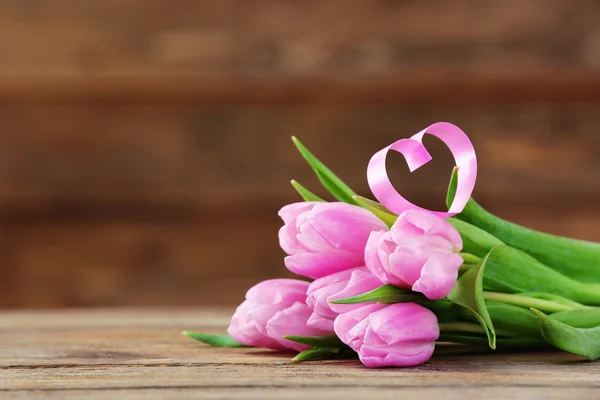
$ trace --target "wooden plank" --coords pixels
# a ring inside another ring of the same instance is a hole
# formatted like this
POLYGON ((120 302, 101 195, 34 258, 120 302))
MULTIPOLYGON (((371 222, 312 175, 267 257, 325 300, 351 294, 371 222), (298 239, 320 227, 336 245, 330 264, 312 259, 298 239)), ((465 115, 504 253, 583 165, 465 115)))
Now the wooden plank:
POLYGON ((0 101, 67 101, 135 101, 167 103, 261 102, 270 104, 318 102, 331 104, 405 100, 458 101, 476 102, 485 99, 554 101, 599 100, 600 48, 597 44, 599 11, 594 1, 526 0, 476 2, 463 0, 447 5, 430 0, 423 2, 388 2, 372 0, 306 2, 258 0, 180 1, 175 11, 168 0, 130 1, 125 5, 119 1, 68 0, 63 2, 10 0, 0 3, 0 101), (344 9, 344 19, 339 18, 339 9, 344 9))
POLYGON ((274 214, 263 221, 206 221, 200 224, 133 224, 113 223, 88 225, 39 225, 21 228, 15 225, 5 245, 10 248, 11 259, 2 268, 13 272, 12 290, 0 296, 0 305, 17 304, 22 307, 45 307, 111 305, 122 305, 239 304, 248 288, 264 279, 292 276, 283 265, 283 253, 278 247, 277 232, 280 224, 274 214))
POLYGON ((568 3, 558 0, 501 1, 493 0, 482 2, 463 0, 445 5, 431 0, 415 3, 366 0, 345 0, 297 2, 264 0, 184 1, 174 11, 169 0, 131 1, 125 5, 119 1, 67 0, 57 4, 51 0, 26 1, 8 0, 0 5, 0 37, 1 75, 17 77, 74 77, 83 76, 126 77, 139 76, 151 78, 168 75, 218 75, 234 73, 244 75, 324 76, 393 74, 397 76, 429 66, 439 66, 440 74, 448 68, 508 73, 538 68, 582 68, 597 69, 600 51, 595 44, 599 11, 595 1, 577 0, 568 3), (339 18, 339 10, 343 8, 345 18, 339 18))
POLYGON ((516 387, 523 386, 544 387, 549 392, 554 388, 589 388, 598 391, 598 364, 584 364, 561 356, 547 357, 532 355, 524 359, 503 356, 471 357, 456 357, 430 361, 428 365, 407 369, 368 370, 357 361, 341 361, 300 365, 289 362, 291 355, 256 355, 247 350, 233 350, 245 354, 253 362, 241 365, 222 360, 217 352, 197 353, 198 364, 191 362, 173 366, 150 365, 138 368, 127 366, 78 366, 74 368, 12 368, 1 371, 9 390, 64 390, 85 388, 89 390, 120 389, 169 386, 203 389, 234 387, 244 387, 257 388, 267 386, 297 390, 307 386, 324 390, 342 387, 376 391, 380 387, 394 388, 399 391, 406 387, 424 386, 435 387, 440 394, 448 390, 458 390, 462 387, 476 386, 516 387))
POLYGON ((242 64, 255 74, 271 74, 308 75, 325 74, 333 76, 347 75, 402 74, 408 71, 435 66, 450 72, 461 69, 509 73, 519 73, 538 66, 547 68, 575 66, 597 68, 597 48, 590 45, 594 39, 599 11, 596 2, 583 0, 568 4, 559 0, 545 1, 463 1, 441 4, 433 0, 414 2, 373 1, 369 0, 355 1, 302 2, 269 0, 253 0, 246 8, 246 18, 242 18, 243 30, 241 50, 245 52, 242 64), (339 9, 344 9, 344 18, 339 18, 339 9))
POLYGON ((401 101, 428 102, 437 105, 460 104, 465 107, 482 102, 551 102, 563 104, 578 101, 598 102, 600 98, 600 72, 593 70, 567 69, 534 69, 518 74, 454 71, 441 72, 435 69, 407 70, 404 76, 382 75, 359 77, 257 77, 234 76, 217 78, 199 78, 192 76, 161 77, 149 79, 141 78, 52 78, 0 79, 0 105, 17 103, 24 104, 126 104, 131 103, 169 105, 228 105, 232 104, 277 106, 284 105, 358 105, 388 104, 401 101))
POLYGON ((87 0, 82 1, 70 0, 57 4, 51 1, 11 1, 3 1, 0 7, 0 36, 5 39, 0 41, 1 75, 22 81, 27 78, 44 77, 68 78, 101 76, 106 77, 156 77, 172 74, 193 72, 197 76, 212 76, 233 71, 232 59, 235 38, 232 26, 235 20, 235 2, 230 0, 215 2, 182 0, 177 8, 173 8, 170 2, 162 0, 135 0, 124 4, 117 0, 111 0, 99 2, 87 0))
MULTIPOLYGON (((3 310, 0 314, 0 323, 3 335, 11 331, 16 332, 28 331, 32 333, 41 330, 61 329, 67 331, 72 331, 80 329, 129 329, 135 319, 135 325, 142 329, 156 328, 167 329, 179 326, 193 327, 199 329, 222 329, 228 325, 233 308, 212 308, 208 307, 196 308, 154 308, 150 309, 138 308, 109 308, 36 310, 21 311, 17 310, 3 310)), ((41 340, 47 340, 61 339, 58 337, 50 338, 42 335, 41 340)), ((9 345, 5 345, 4 350, 11 349, 9 345)), ((36 340, 32 340, 30 344, 35 344, 36 340)), ((87 340, 81 336, 80 340, 87 340)), ((12 347, 12 351, 19 351, 12 347)))
MULTIPOLYGON (((326 163, 361 194, 369 195, 363 173, 370 154, 400 137, 410 135, 437 119, 455 121, 471 135, 478 153, 480 170, 475 197, 493 213, 533 228, 583 239, 600 241, 599 210, 600 139, 595 133, 600 127, 598 104, 481 105, 467 109, 454 105, 437 112, 426 105, 400 103, 395 106, 339 107, 214 107, 131 105, 67 105, 7 106, 0 109, 0 260, 4 277, 0 282, 0 305, 28 307, 114 305, 235 304, 247 288, 263 279, 286 275, 276 237, 280 223, 275 213, 282 205, 299 199, 288 184, 291 177, 324 195, 314 175, 289 142, 290 135, 297 135, 326 163), (242 252, 229 251, 240 242, 242 252)), ((410 175, 399 157, 390 157, 392 179, 409 199, 425 207, 442 208, 449 171, 453 164, 444 146, 434 140, 427 142, 436 160, 410 175)))
POLYGON ((438 398, 443 395, 453 399, 480 398, 483 393, 493 399, 505 397, 563 399, 568 394, 591 398, 600 392, 599 363, 581 361, 578 357, 559 352, 508 354, 438 355, 425 365, 413 368, 369 370, 353 360, 291 364, 289 355, 254 349, 214 349, 180 336, 177 331, 195 325, 197 330, 223 332, 231 310, 121 310, 32 312, 0 313, 0 392, 12 398, 26 398, 33 394, 42 398, 96 398, 113 394, 126 398, 156 397, 173 398, 177 395, 187 398, 296 398, 300 395, 314 394, 316 398, 335 395, 347 395, 351 398, 370 396, 412 395, 427 398, 438 398))
MULTIPOLYGON (((229 106, 198 108, 192 106, 106 105, 5 106, 0 109, 0 260, 4 277, 0 282, 0 305, 28 307, 114 305, 235 304, 247 288, 260 280, 285 275, 276 235, 280 224, 275 212, 283 205, 299 199, 287 183, 292 177, 323 195, 319 183, 288 140, 290 135, 298 136, 326 163, 361 194, 369 195, 363 172, 371 154, 400 137, 406 137, 438 119, 457 122, 471 135, 478 153, 480 170, 475 197, 493 213, 533 228, 589 240, 600 241, 599 210, 600 139, 595 133, 600 127, 598 104, 576 103, 564 106, 549 105, 484 104, 467 109, 454 105, 437 112, 428 105, 400 103, 394 106, 280 107, 229 106), (241 243, 241 253, 229 250, 241 243)), ((434 140, 427 142, 436 160, 410 175, 399 157, 390 157, 392 179, 409 199, 425 207, 442 208, 448 174, 453 164, 443 146, 434 140)))
MULTIPOLYGON (((134 221, 51 223, 11 223, 3 242, 2 264, 3 278, 0 282, 0 307, 16 306, 33 308, 48 307, 113 305, 118 306, 235 305, 241 301, 246 290, 261 280, 292 276, 283 265, 284 254, 278 247, 277 232, 281 224, 274 212, 260 213, 250 220, 227 218, 226 214, 207 219, 198 218, 191 222, 152 222, 134 221)), ((504 207, 491 209, 496 213, 530 227, 553 233, 589 240, 600 241, 600 230, 596 222, 600 217, 598 210, 578 209, 561 212, 556 209, 504 207)))
POLYGON ((376 388, 336 387, 327 388, 293 387, 288 388, 256 387, 231 388, 155 387, 148 389, 107 389, 91 391, 87 390, 25 391, 10 391, 11 399, 30 399, 33 391, 40 398, 51 400, 56 399, 66 400, 75 399, 101 400, 117 396, 122 399, 135 400, 141 400, 158 396, 164 400, 197 399, 211 399, 278 400, 283 398, 292 400, 337 398, 348 399, 362 399, 375 395, 381 399, 394 399, 400 394, 409 398, 435 399, 442 395, 449 400, 459 400, 484 398, 488 400, 497 400, 509 398, 544 400, 569 400, 575 398, 597 397, 599 390, 594 388, 558 388, 487 386, 473 388, 463 387, 459 389, 451 388, 442 392, 439 388, 432 388, 424 387, 414 388, 380 387, 376 388))
MULTIPOLYGON (((4 106, 0 110, 0 208, 9 207, 4 216, 18 214, 20 209, 89 206, 107 207, 130 204, 130 208, 159 206, 174 210, 180 207, 208 211, 214 206, 234 208, 242 198, 246 204, 260 204, 269 198, 277 205, 296 198, 288 183, 292 177, 319 192, 319 186, 310 170, 291 144, 289 136, 297 135, 327 164, 360 193, 368 195, 364 170, 372 153, 402 137, 407 137, 438 120, 452 121, 462 127, 472 138, 479 158, 479 178, 475 194, 492 206, 506 202, 539 206, 545 204, 596 204, 600 195, 597 177, 600 173, 600 138, 595 134, 600 128, 599 104, 577 103, 566 105, 539 104, 535 105, 485 104, 465 109, 461 106, 450 105, 442 110, 423 104, 400 103, 386 106, 288 107, 231 106, 198 108, 193 106, 109 105, 101 106, 72 105, 4 106)), ((408 197, 441 207, 452 162, 443 145, 432 139, 427 142, 435 157, 434 161, 413 174, 407 172, 400 157, 392 157, 390 162, 394 180, 408 197)))

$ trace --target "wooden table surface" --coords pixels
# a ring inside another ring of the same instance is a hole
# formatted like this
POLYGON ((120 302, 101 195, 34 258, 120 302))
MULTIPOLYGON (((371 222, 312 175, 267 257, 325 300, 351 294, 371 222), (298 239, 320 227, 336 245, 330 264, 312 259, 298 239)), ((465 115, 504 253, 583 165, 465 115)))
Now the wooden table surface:
POLYGON ((512 354, 447 355, 434 357, 428 364, 416 368, 370 370, 353 360, 290 364, 290 356, 257 349, 214 349, 181 336, 180 331, 186 329, 217 333, 223 332, 229 321, 230 310, 72 310, 68 311, 20 312, 0 312, 0 398, 21 399, 104 399, 114 397, 121 399, 165 398, 170 399, 203 399, 208 398, 241 399, 383 398, 488 399, 510 398, 537 399, 567 399, 600 398, 600 363, 583 362, 580 358, 559 352, 512 354))

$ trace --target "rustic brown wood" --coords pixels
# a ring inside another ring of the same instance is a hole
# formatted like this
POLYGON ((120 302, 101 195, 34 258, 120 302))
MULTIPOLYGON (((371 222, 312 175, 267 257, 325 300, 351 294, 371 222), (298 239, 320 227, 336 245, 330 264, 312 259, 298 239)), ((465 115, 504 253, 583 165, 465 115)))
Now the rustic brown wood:
POLYGON ((2 267, 14 272, 11 282, 11 302, 24 307, 45 307, 113 305, 235 304, 240 302, 248 288, 264 279, 292 276, 283 265, 283 253, 278 247, 277 232, 279 224, 274 215, 262 221, 205 221, 200 224, 146 224, 106 223, 89 226, 80 224, 62 225, 37 225, 23 228, 15 227, 6 241, 7 251, 15 256, 2 267))
MULTIPOLYGON (((454 105, 433 111, 430 106, 401 103, 393 106, 338 107, 250 106, 211 107, 140 105, 5 105, 0 111, 0 180, 1 263, 0 306, 41 307, 121 305, 235 304, 248 287, 265 278, 288 276, 277 241, 277 231, 281 223, 275 213, 283 205, 300 199, 288 184, 293 177, 320 194, 325 195, 313 173, 293 147, 288 136, 297 135, 360 194, 369 195, 363 173, 370 154, 399 137, 409 135, 436 119, 456 121, 470 134, 478 151, 480 171, 475 197, 492 212, 535 229, 600 242, 599 209, 600 140, 588 133, 600 129, 600 114, 595 104, 517 106, 513 104, 482 105, 465 110, 454 105), (346 142, 341 152, 338 141, 346 142)), ((427 141, 436 160, 410 175, 399 156, 390 160, 394 180, 408 198, 426 207, 442 208, 449 171, 453 165, 446 150, 437 141, 427 141)))
POLYGON ((228 105, 232 104, 263 105, 369 105, 403 101, 418 102, 427 102, 437 106, 452 103, 468 107, 481 101, 518 102, 542 102, 567 103, 573 101, 600 101, 600 71, 583 69, 565 69, 540 69, 519 74, 491 73, 467 73, 463 70, 409 70, 404 72, 404 77, 385 75, 346 78, 322 76, 302 78, 253 78, 233 76, 222 78, 199 78, 184 75, 171 78, 58 78, 0 79, 0 104, 82 104, 127 104, 131 103, 161 105, 228 105))
MULTIPOLYGON (((600 136, 591 133, 600 131, 600 103, 578 103, 566 105, 540 104, 526 106, 511 104, 484 104, 467 108, 450 104, 443 108, 401 102, 387 105, 319 107, 235 106, 217 107, 130 105, 70 105, 5 106, 0 109, 0 207, 8 207, 11 214, 19 207, 33 210, 37 207, 95 205, 109 209, 119 204, 130 204, 136 207, 160 206, 202 208, 220 204, 237 210, 241 201, 256 204, 271 198, 275 204, 295 197, 288 183, 292 177, 319 192, 319 186, 310 169, 296 151, 289 138, 295 134, 319 157, 360 193, 368 195, 364 169, 371 154, 400 137, 409 136, 436 120, 451 121, 461 126, 473 140, 479 158, 480 172, 475 195, 493 204, 504 202, 538 205, 544 196, 558 203, 591 203, 600 199, 600 189, 597 178, 600 174, 600 136)), ((452 165, 450 154, 440 142, 427 138, 436 160, 410 175, 400 157, 392 157, 392 168, 403 191, 409 197, 426 199, 436 196, 441 206, 452 165)))
POLYGON ((291 364, 291 355, 256 349, 214 349, 181 336, 181 328, 217 333, 224 332, 231 310, 90 310, 39 312, 3 312, 0 319, 0 395, 7 398, 80 399, 93 399, 117 396, 124 399, 159 398, 226 398, 230 399, 313 398, 395 398, 399 396, 421 398, 476 399, 524 398, 541 399, 594 398, 600 394, 599 363, 582 361, 579 357, 557 352, 507 354, 439 355, 423 366, 413 368, 370 370, 353 360, 291 364))
MULTIPOLYGON (((218 304, 233 305, 241 301, 246 290, 261 280, 292 276, 283 265, 284 254, 278 247, 277 232, 281 224, 273 209, 273 213, 259 213, 256 220, 228 220, 225 213, 212 219, 197 218, 194 222, 175 221, 157 222, 136 221, 49 223, 10 224, 7 229, 11 233, 4 236, 1 249, 2 271, 0 307, 18 306, 31 308, 50 307, 110 305, 149 306, 218 304)), ((597 225, 600 215, 597 209, 578 209, 565 213, 541 209, 505 207, 498 210, 500 214, 531 227, 554 233, 590 240, 600 241, 600 231, 597 225)))
MULTIPOLYGON (((473 139, 479 156, 480 172, 475 195, 490 211, 534 228, 600 242, 599 212, 600 136, 600 8, 595 0, 458 0, 447 4, 432 0, 409 2, 377 0, 179 0, 175 8, 170 0, 4 0, 0 6, 0 307, 232 303, 255 281, 285 274, 276 240, 277 208, 298 198, 287 183, 292 177, 322 195, 318 182, 290 144, 289 135, 298 136, 360 194, 369 195, 363 172, 370 154, 398 138, 407 136, 437 120, 457 122, 473 139), (229 251, 228 243, 233 243, 243 251, 229 251), (227 262, 218 259, 226 251, 227 262)), ((431 141, 435 162, 410 175, 399 157, 391 160, 394 180, 409 199, 426 207, 441 208, 451 163, 446 150, 431 141)))
POLYGON ((489 0, 482 2, 462 0, 440 5, 437 1, 406 2, 359 0, 310 1, 306 2, 272 0, 180 1, 176 10, 168 0, 132 0, 125 5, 117 0, 70 0, 57 3, 51 0, 26 1, 8 0, 0 4, 1 75, 18 78, 39 77, 104 77, 219 76, 236 74, 242 76, 367 76, 391 74, 401 76, 406 72, 436 65, 440 74, 449 69, 519 74, 532 70, 562 68, 597 69, 600 58, 597 21, 600 11, 594 0, 560 1, 489 0))
POLYGON ((311 1, 307 2, 262 0, 180 1, 175 11, 168 0, 131 1, 124 5, 121 1, 69 0, 57 4, 50 0, 28 1, 11 0, 0 3, 0 101, 71 101, 211 102, 323 102, 327 103, 408 100, 450 101, 492 99, 559 101, 596 100, 600 97, 599 75, 600 55, 598 20, 600 13, 596 2, 588 0, 566 2, 559 0, 538 1, 462 0, 443 6, 434 1, 416 2, 399 2, 364 0, 311 1))

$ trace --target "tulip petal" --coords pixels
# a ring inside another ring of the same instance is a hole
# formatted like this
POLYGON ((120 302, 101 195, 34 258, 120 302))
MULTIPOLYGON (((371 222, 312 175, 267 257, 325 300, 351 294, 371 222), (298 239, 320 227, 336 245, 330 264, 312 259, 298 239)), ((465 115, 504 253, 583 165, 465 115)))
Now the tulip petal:
POLYGON ((334 328, 334 319, 329 318, 325 318, 321 316, 314 311, 309 318, 307 323, 310 327, 330 332, 332 332, 334 328))
POLYGON ((329 251, 320 253, 308 253, 292 255, 285 258, 284 262, 287 268, 292 272, 299 275, 315 279, 347 269, 363 265, 364 262, 362 254, 355 254, 342 251, 329 251))
POLYGON ((246 299, 259 304, 287 306, 297 302, 305 302, 306 298, 306 292, 310 284, 309 282, 293 279, 272 279, 263 281, 249 289, 246 294, 246 299))
POLYGON ((268 348, 276 350, 284 350, 285 346, 267 335, 266 330, 260 329, 261 325, 257 323, 253 317, 252 311, 256 305, 248 301, 245 301, 237 308, 232 318, 230 325, 227 330, 231 337, 238 342, 247 345, 268 348))
POLYGON ((320 202, 296 202, 283 207, 279 210, 278 214, 285 224, 291 223, 301 214, 312 210, 314 206, 320 202))
POLYGON ((303 351, 311 348, 311 346, 288 340, 283 338, 283 336, 322 336, 330 334, 332 332, 308 326, 307 322, 312 313, 312 309, 305 304, 298 302, 287 308, 276 313, 267 323, 266 328, 268 335, 276 340, 285 347, 299 351, 303 351))
POLYGON ((341 203, 323 203, 316 206, 315 207, 309 217, 309 221, 316 231, 317 231, 330 242, 332 246, 354 252, 363 252, 370 233, 373 231, 386 230, 387 226, 382 221, 369 211, 357 206, 341 203))
POLYGON ((294 224, 288 224, 281 227, 278 233, 279 242, 280 246, 286 253, 291 255, 306 252, 309 250, 301 243, 300 243, 297 237, 297 230, 294 224))
POLYGON ((343 289, 339 291, 334 295, 328 297, 329 307, 336 313, 348 312, 363 305, 364 304, 334 304, 329 301, 352 297, 369 292, 383 285, 383 282, 373 274, 365 267, 361 267, 351 270, 350 278, 343 289))
MULTIPOLYGON (((437 318, 433 312, 423 306, 413 303, 396 303, 372 314, 370 320, 372 330, 376 332, 383 342, 389 346, 406 342, 410 343, 423 341, 428 342, 435 341, 439 335, 439 330, 437 318)), ((369 342, 365 339, 365 343, 374 344, 380 344, 380 342, 369 342)))
POLYGON ((359 354, 359 358, 364 365, 370 368, 393 367, 408 367, 422 364, 431 358, 435 347, 435 342, 425 342, 423 343, 411 343, 385 349, 364 345, 359 354))
POLYGON ((457 230, 445 220, 429 212, 416 209, 412 209, 406 211, 400 215, 396 224, 391 228, 395 231, 395 225, 404 226, 410 224, 422 230, 425 236, 439 236, 445 238, 456 250, 457 253, 462 247, 462 240, 457 230))
POLYGON ((364 305, 349 312, 338 315, 334 322, 334 330, 337 335, 345 344, 350 345, 352 337, 349 333, 357 324, 365 319, 372 313, 385 307, 383 304, 367 304, 369 305, 364 305))
POLYGON ((422 293, 431 300, 440 300, 447 296, 452 290, 456 284, 458 277, 458 271, 463 262, 461 256, 455 253, 446 255, 432 255, 424 265, 421 271, 421 275, 412 287, 413 290, 422 293))
POLYGON ((315 228, 310 219, 311 215, 307 213, 300 216, 296 221, 296 227, 297 231, 296 238, 308 252, 325 252, 338 249, 330 241, 315 228))
POLYGON ((384 263, 387 263, 387 259, 393 250, 386 247, 385 239, 389 236, 389 232, 381 231, 373 231, 370 235, 365 247, 364 255, 366 267, 380 280, 385 283, 391 283, 390 280, 391 277, 388 269, 384 263))

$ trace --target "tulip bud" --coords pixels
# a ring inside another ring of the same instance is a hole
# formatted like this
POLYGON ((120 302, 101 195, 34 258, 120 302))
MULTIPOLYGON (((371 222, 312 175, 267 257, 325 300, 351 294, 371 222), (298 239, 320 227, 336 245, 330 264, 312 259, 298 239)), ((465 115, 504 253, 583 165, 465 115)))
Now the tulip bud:
POLYGON ((440 300, 449 294, 455 285, 458 277, 458 270, 463 261, 459 253, 462 248, 462 240, 455 228, 446 221, 424 210, 411 209, 401 214, 396 222, 389 231, 380 231, 371 233, 365 249, 365 262, 368 269, 382 281, 403 288, 410 288, 415 291, 422 293, 431 300, 440 300))
POLYGON ((248 290, 245 301, 236 309, 227 332, 238 342, 252 346, 281 350, 293 349, 299 351, 307 350, 311 347, 282 338, 284 335, 299 336, 322 336, 332 333, 308 326, 307 321, 312 313, 312 308, 306 304, 306 292, 310 283, 292 279, 274 279, 261 282, 248 290))
POLYGON ((288 269, 296 274, 312 278, 318 278, 344 270, 364 265, 364 249, 371 232, 386 229, 386 225, 372 213, 360 207, 344 203, 303 202, 288 205, 282 208, 279 213, 285 224, 279 231, 279 239, 281 247, 289 256, 285 258, 285 264, 288 269))
POLYGON ((436 341, 439 336, 439 328, 436 316, 429 310, 414 303, 397 303, 387 306, 377 304, 367 305, 347 313, 341 314, 335 319, 334 326, 337 336, 345 343, 357 352, 362 363, 367 367, 408 366, 413 366, 421 364, 427 361, 433 353, 436 341))
POLYGON ((333 322, 339 313, 351 311, 364 305, 365 304, 333 304, 329 301, 351 297, 368 292, 382 286, 382 282, 365 267, 359 267, 348 270, 341 271, 318 279, 312 282, 309 287, 307 293, 307 304, 312 307, 314 311, 308 321, 308 324, 316 328, 333 331, 333 322))

